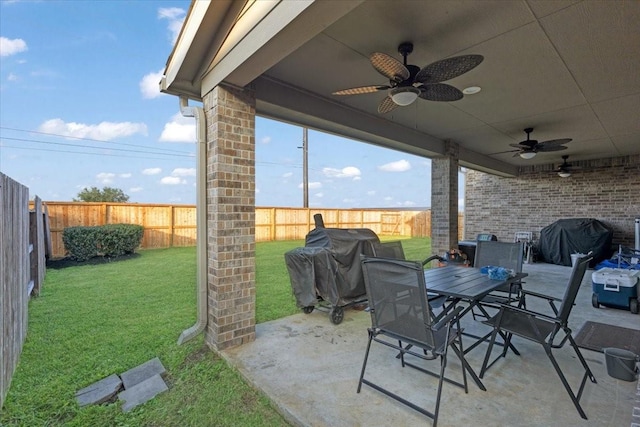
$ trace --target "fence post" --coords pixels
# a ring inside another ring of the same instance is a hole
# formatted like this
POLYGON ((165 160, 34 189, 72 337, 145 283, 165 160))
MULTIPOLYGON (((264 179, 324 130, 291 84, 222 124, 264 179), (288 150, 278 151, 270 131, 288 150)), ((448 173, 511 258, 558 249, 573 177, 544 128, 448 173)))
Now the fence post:
POLYGON ((173 247, 174 245, 175 229, 175 219, 174 210, 175 208, 173 205, 169 206, 170 212, 170 216, 169 220, 170 224, 170 236, 169 247, 173 247))
POLYGON ((29 213, 30 224, 29 225, 29 238, 32 249, 30 256, 30 267, 31 283, 33 284, 32 292, 35 296, 39 296, 44 278, 45 248, 44 225, 42 210, 42 203, 40 198, 36 196, 34 199, 34 210, 29 213))
POLYGON ((276 239, 276 231, 277 233, 276 226, 276 220, 275 222, 276 216, 276 208, 272 208, 270 211, 270 241, 275 241, 276 239))

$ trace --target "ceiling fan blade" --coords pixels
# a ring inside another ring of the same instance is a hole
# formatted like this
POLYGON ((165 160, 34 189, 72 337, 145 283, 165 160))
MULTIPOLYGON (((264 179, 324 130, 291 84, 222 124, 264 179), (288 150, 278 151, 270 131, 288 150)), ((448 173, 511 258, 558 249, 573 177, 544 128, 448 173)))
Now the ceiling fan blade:
POLYGON ((480 64, 484 58, 482 55, 465 55, 448 58, 435 62, 424 67, 419 71, 415 78, 415 82, 425 83, 426 84, 437 83, 452 79, 465 73, 471 70, 480 64))
POLYGON ((566 138, 562 139, 558 139, 543 141, 539 143, 542 144, 546 146, 558 145, 562 145, 570 142, 573 140, 570 138, 566 138))
POLYGON ((566 150, 568 147, 561 145, 546 145, 538 144, 535 148, 534 146, 535 151, 540 152, 549 152, 566 150))
POLYGON ((434 84, 423 85, 418 87, 421 91, 419 97, 427 100, 447 102, 455 101, 463 98, 463 93, 458 89, 450 85, 441 83, 436 83, 434 84))
POLYGON ((381 74, 391 80, 399 83, 410 78, 410 72, 402 63, 386 54, 375 52, 370 57, 370 61, 374 68, 381 74))
POLYGON ((386 85, 379 86, 381 85, 375 86, 365 86, 346 89, 337 91, 332 93, 334 95, 352 95, 372 93, 380 91, 389 89, 391 87, 386 85))
POLYGON ((380 103, 378 107, 378 113, 380 114, 384 114, 389 112, 395 109, 395 108, 399 106, 394 102, 390 96, 386 96, 380 103))

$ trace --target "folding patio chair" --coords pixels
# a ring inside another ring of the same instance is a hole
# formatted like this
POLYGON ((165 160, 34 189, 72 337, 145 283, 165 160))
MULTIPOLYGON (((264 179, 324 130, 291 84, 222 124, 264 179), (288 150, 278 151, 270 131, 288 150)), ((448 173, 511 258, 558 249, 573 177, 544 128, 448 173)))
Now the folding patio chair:
MULTIPOLYGON (((380 242, 379 244, 374 246, 374 256, 381 258, 388 258, 400 260, 406 260, 402 244, 402 242, 398 240, 399 241, 392 241, 380 242)), ((447 300, 447 298, 436 294, 429 294, 428 296, 431 309, 434 310, 443 307, 447 300)), ((424 266, 435 260, 444 261, 444 259, 437 255, 433 255, 422 261, 422 265, 424 266)), ((406 295, 410 295, 408 291, 406 295)))
POLYGON ((369 337, 357 390, 359 394, 363 383, 433 419, 433 426, 437 424, 443 380, 458 386, 468 392, 466 370, 473 372, 464 358, 457 316, 462 310, 462 306, 452 310, 437 322, 433 321, 427 297, 427 290, 421 263, 417 262, 362 256, 363 274, 370 310, 372 324, 368 331, 369 337), (402 368, 408 366, 438 378, 435 407, 433 413, 364 377, 372 342, 379 343, 397 350, 402 368), (445 377, 446 357, 450 346, 461 360, 463 383, 445 377), (440 372, 433 372, 406 360, 412 357, 427 360, 440 359, 440 372), (411 347, 424 350, 421 352, 412 351, 411 347), (405 298, 406 292, 416 298, 405 298))
POLYGON ((571 335, 571 330, 568 325, 568 319, 587 267, 592 258, 588 255, 579 259, 573 267, 564 296, 561 300, 550 296, 523 290, 528 296, 546 299, 550 303, 555 315, 551 316, 518 307, 507 305, 502 305, 498 314, 484 322, 494 327, 491 338, 483 363, 480 375, 481 379, 487 370, 501 357, 505 357, 509 348, 508 344, 504 346, 501 354, 489 363, 496 337, 498 332, 506 334, 506 344, 510 343, 513 335, 541 344, 550 360, 562 383, 582 418, 587 419, 586 415, 579 403, 587 378, 596 383, 595 378, 571 335), (574 393, 553 355, 553 350, 562 348, 567 341, 570 343, 585 371, 578 392, 574 393), (556 340, 557 335, 561 332, 565 335, 562 339, 556 340), (560 301, 560 306, 556 308, 554 301, 560 301))
MULTIPOLYGON (((524 255, 524 244, 520 242, 478 241, 477 244, 474 265, 477 269, 488 266, 501 267, 514 270, 514 272, 518 273, 522 272, 522 268, 524 255)), ((481 300, 480 304, 484 306, 496 307, 496 304, 509 304, 517 301, 520 306, 526 307, 522 292, 522 281, 517 281, 500 287, 493 291, 481 300)), ((477 315, 485 317, 483 314, 476 313, 474 309, 472 313, 474 320, 477 315)))

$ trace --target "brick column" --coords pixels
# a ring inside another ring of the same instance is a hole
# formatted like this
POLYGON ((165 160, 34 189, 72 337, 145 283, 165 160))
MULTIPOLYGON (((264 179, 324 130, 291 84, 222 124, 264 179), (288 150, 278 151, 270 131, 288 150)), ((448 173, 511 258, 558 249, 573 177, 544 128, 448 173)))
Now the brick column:
POLYGON ((206 344, 217 351, 255 340, 255 97, 252 91, 217 87, 204 97, 204 107, 207 120, 207 201, 208 300, 207 304, 208 320, 205 336, 206 344))
POLYGON ((457 248, 458 240, 458 169, 459 145, 451 141, 445 141, 445 156, 432 159, 431 217, 431 241, 432 253, 440 255, 452 248, 457 248))

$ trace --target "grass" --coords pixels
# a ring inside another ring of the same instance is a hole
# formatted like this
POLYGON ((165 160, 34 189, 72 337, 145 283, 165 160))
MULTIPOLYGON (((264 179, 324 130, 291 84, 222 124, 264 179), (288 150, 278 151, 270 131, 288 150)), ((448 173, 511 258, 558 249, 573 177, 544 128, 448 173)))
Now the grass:
MULTIPOLYGON (((250 387, 235 370, 205 346, 201 336, 181 346, 176 344, 179 333, 196 322, 195 247, 142 251, 138 254, 110 262, 56 265, 49 267, 40 298, 31 299, 29 310, 29 329, 23 351, 0 417, 1 426, 285 426, 286 422, 271 404, 267 397, 250 387), (167 370, 168 391, 125 415, 117 403, 79 408, 75 400, 75 391, 114 373, 120 373, 158 356, 167 370)), ((256 249, 256 318, 259 323, 299 312, 295 305, 284 260, 284 252, 305 244, 301 241, 258 243, 256 249)), ((424 259, 429 253, 429 239, 403 239, 403 246, 408 259, 424 259)))

